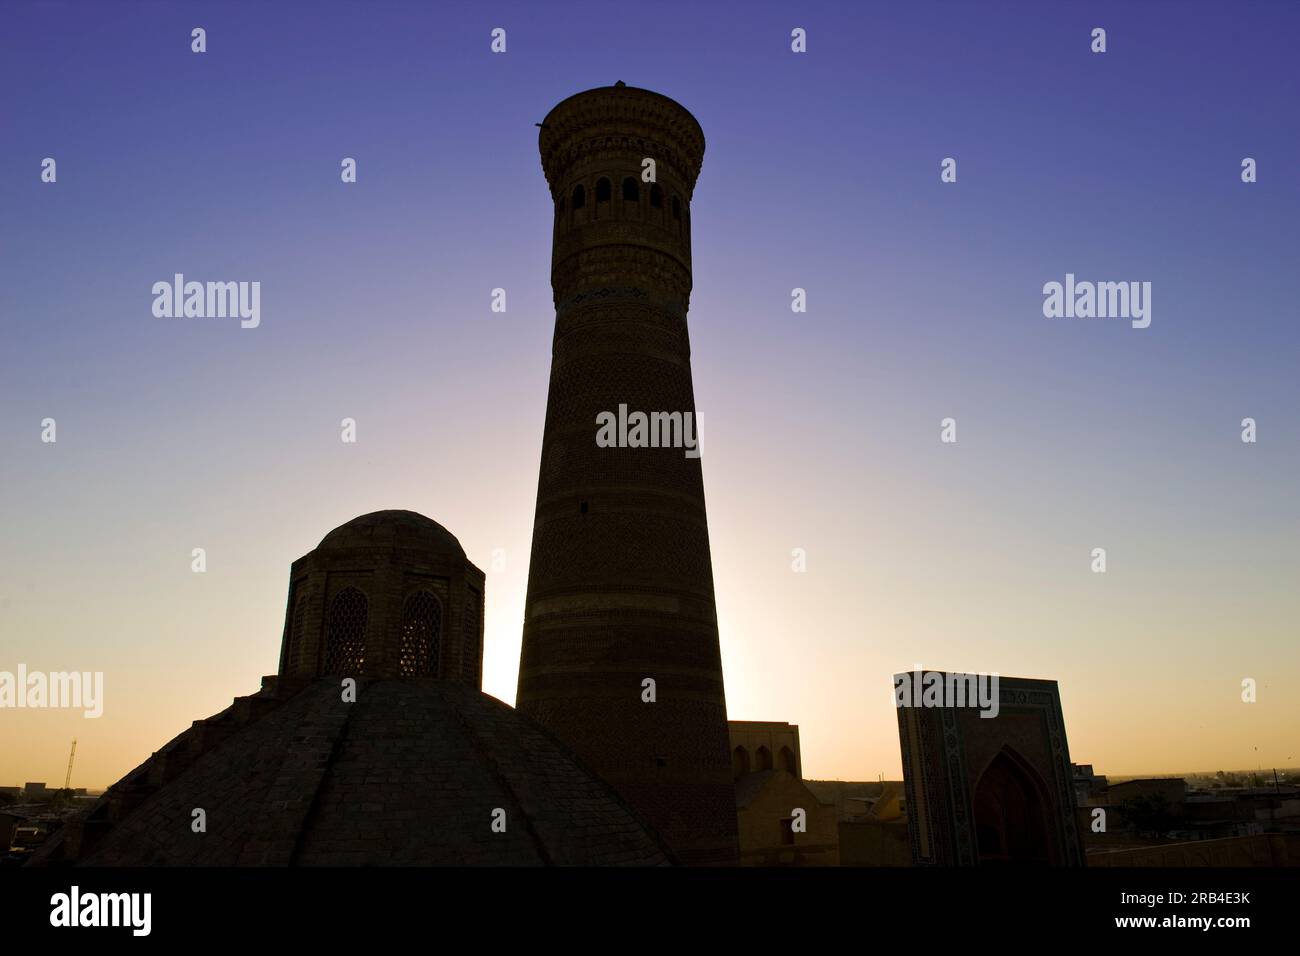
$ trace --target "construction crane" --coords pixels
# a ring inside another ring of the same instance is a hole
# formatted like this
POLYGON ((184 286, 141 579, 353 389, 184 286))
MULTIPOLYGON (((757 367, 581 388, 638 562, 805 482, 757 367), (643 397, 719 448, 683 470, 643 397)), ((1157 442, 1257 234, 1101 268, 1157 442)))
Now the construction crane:
POLYGON ((70 754, 65 779, 64 790, 68 790, 70 787, 70 782, 74 757, 75 759, 76 743, 75 738, 72 742, 70 754))

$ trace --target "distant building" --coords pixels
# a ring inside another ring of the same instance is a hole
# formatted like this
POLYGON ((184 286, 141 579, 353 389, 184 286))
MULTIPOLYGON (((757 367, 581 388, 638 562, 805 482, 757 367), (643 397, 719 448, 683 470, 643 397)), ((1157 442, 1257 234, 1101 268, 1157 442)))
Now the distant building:
POLYGON ((7 854, 11 846, 14 833, 17 825, 23 818, 14 814, 0 812, 0 855, 7 854))
POLYGON ((19 857, 29 857, 47 840, 51 831, 51 822, 46 820, 26 818, 16 820, 13 826, 10 841, 6 846, 7 850, 19 857))
MULTIPOLYGON (((912 701, 897 708, 910 840, 916 865, 971 866, 1010 864, 1081 866, 1084 858, 1076 818, 1076 796, 1058 688, 1056 681, 998 677, 996 714, 990 717, 971 700, 912 701)), ((896 676, 919 683, 937 672, 945 683, 950 676, 940 671, 896 676)))
POLYGON ((837 814, 833 803, 823 801, 802 781, 798 726, 782 722, 728 721, 736 799, 741 864, 753 866, 833 866, 838 864, 837 814))
POLYGON ((904 786, 903 781, 808 781, 807 785, 823 800, 836 805, 838 820, 839 860, 840 866, 905 867, 913 865, 909 841, 904 786))
POLYGON ((1111 784, 1108 789, 1108 802, 1114 806, 1120 806, 1127 800, 1139 798, 1158 799, 1163 798, 1170 807, 1180 806, 1184 801, 1187 791, 1186 781, 1180 777, 1164 777, 1162 778, 1139 778, 1111 784))
POLYGON ((733 777, 737 779, 747 773, 775 769, 780 769, 802 779, 801 760, 798 726, 783 722, 749 721, 728 721, 733 777))
POLYGON ((26 782, 23 788, 23 795, 26 800, 34 800, 47 798, 51 793, 44 782, 26 782))
POLYGON ((1071 764, 1077 806, 1094 806, 1105 802, 1108 786, 1107 776, 1094 774, 1093 764, 1071 764))
MULTIPOLYGON (((1155 865, 1139 861, 1166 859, 1169 866, 1225 865, 1224 848, 1232 845, 1234 859, 1248 860, 1238 851, 1247 846, 1254 848, 1249 859, 1282 858, 1263 852, 1269 843, 1229 843, 1225 841, 1271 833, 1300 837, 1300 802, 1295 799, 1294 788, 1259 788, 1210 786, 1207 790, 1190 788, 1180 776, 1125 780, 1111 785, 1103 798, 1079 809, 1079 824, 1087 846, 1089 865, 1155 865), (1151 849, 1168 850, 1164 856, 1133 852, 1129 856, 1107 857, 1107 862, 1096 863, 1098 855, 1151 849), (1096 813, 1103 813, 1104 830, 1090 826, 1096 813), (1172 848, 1186 844, 1198 844, 1181 855, 1172 848), (1200 846, 1214 841, 1215 847, 1200 846)), ((1295 862, 1300 864, 1300 854, 1295 854, 1295 862)))

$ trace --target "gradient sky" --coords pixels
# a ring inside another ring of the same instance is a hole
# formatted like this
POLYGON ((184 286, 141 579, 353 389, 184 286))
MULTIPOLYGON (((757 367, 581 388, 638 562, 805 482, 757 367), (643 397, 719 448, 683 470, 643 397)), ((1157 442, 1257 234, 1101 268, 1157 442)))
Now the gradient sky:
POLYGON ((74 785, 105 787, 189 725, 251 692, 277 667, 289 565, 340 522, 378 508, 411 508, 444 523, 488 576, 484 690, 514 700, 554 314, 549 283, 551 211, 533 126, 564 96, 618 80, 668 94, 697 115, 709 144, 694 199, 693 358, 729 716, 799 723, 806 777, 901 776, 889 675, 915 665, 1059 680, 1072 758, 1114 775, 1300 764, 1299 300, 1300 159, 1300 6, 1261 3, 1096 3, 4 3, 0 15, 0 670, 104 671, 107 701, 99 721, 64 711, 0 711, 0 785, 63 778, 69 740, 79 739, 74 785), (261 281, 262 327, 243 331, 233 319, 154 319, 150 286, 179 272, 192 279, 261 281), (1082 279, 1152 281, 1152 324, 1043 317, 1041 287, 1070 271, 1082 279), (939 443, 939 420, 957 419, 957 445, 939 443), (1091 548, 1108 549, 1109 573, 1090 573, 1091 548), (1089 53, 1092 27, 1108 29, 1108 53, 1089 53), (358 444, 339 442, 341 418, 358 420, 358 444), (190 53, 191 27, 207 28, 208 53, 190 53), (508 30, 508 53, 489 53, 489 31, 508 30), (808 29, 808 54, 789 52, 794 26, 808 29), (342 157, 358 159, 358 183, 340 183, 342 157), (957 158, 958 183, 940 184, 939 162, 957 158), (790 312, 792 287, 808 289, 809 312, 790 312), (1239 441, 1244 416, 1258 419, 1258 444, 1239 441), (507 289, 508 313, 490 312, 491 288, 507 289), (1244 156, 1258 160, 1259 182, 1239 181, 1244 156), (45 156, 58 160, 58 183, 39 182, 45 156), (42 418, 58 420, 57 444, 40 442, 42 418), (207 549, 208 573, 190 572, 192 548, 207 549), (1239 701, 1245 677, 1259 682, 1258 703, 1239 701), (791 549, 807 549, 807 573, 791 572, 791 549))

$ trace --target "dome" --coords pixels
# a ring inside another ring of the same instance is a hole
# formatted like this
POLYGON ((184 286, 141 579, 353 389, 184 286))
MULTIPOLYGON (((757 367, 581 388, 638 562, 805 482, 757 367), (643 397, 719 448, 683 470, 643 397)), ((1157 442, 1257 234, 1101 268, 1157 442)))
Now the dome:
POLYGON ((338 680, 320 679, 292 685, 270 681, 263 690, 183 733, 108 791, 81 819, 68 824, 44 846, 32 863, 108 866, 195 865, 660 865, 672 862, 660 839, 627 807, 609 785, 582 767, 565 747, 540 726, 500 701, 462 684, 433 680, 359 679, 355 703, 342 702, 338 680), (191 819, 195 807, 206 809, 206 833, 192 833, 191 819), (493 829, 494 817, 504 819, 504 833, 493 829))
POLYGON ((464 558, 465 553, 456 537, 437 522, 418 513, 406 510, 383 510, 359 516, 330 531, 320 542, 317 550, 340 550, 356 548, 411 548, 464 558))

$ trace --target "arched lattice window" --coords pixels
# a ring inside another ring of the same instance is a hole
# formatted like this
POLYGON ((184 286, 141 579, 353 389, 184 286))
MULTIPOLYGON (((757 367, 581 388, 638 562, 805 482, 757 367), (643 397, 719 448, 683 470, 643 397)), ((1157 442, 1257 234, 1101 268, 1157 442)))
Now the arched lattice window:
POLYGON ((328 614, 326 644, 323 673, 328 675, 359 676, 364 673, 365 641, 368 617, 368 601, 365 595, 354 587, 347 587, 336 595, 331 602, 328 614))
POLYGON ((479 673, 480 659, 479 608, 479 594, 471 588, 466 593, 464 620, 464 630, 461 663, 462 678, 477 687, 480 682, 479 673))
POLYGON ((662 189, 658 183, 652 183, 650 190, 650 205, 654 208, 661 208, 663 204, 663 193, 662 189))
POLYGON ((772 756, 770 750, 765 746, 760 746, 756 753, 756 769, 759 771, 772 770, 772 756))
POLYGON ((401 676, 418 677, 440 676, 440 642, 442 613, 440 603, 434 594, 428 591, 419 591, 408 596, 404 603, 401 622, 399 665, 401 676))
POLYGON ((585 187, 581 184, 576 184, 573 190, 572 207, 575 211, 585 206, 585 187))
POLYGON ((624 202, 639 202, 639 185, 636 179, 628 177, 623 180, 622 187, 622 197, 624 202))
POLYGON ((611 184, 609 179, 603 177, 597 180, 596 187, 596 203, 607 202, 611 199, 611 184))

